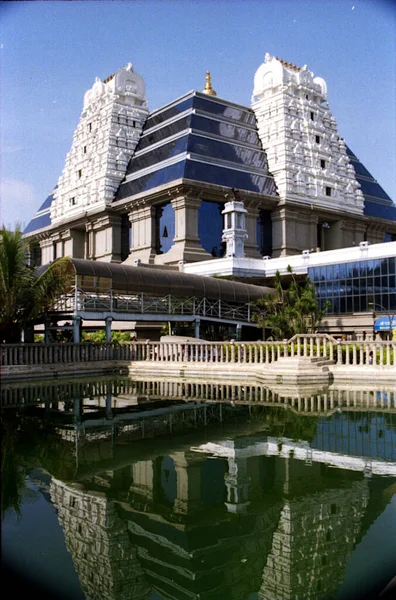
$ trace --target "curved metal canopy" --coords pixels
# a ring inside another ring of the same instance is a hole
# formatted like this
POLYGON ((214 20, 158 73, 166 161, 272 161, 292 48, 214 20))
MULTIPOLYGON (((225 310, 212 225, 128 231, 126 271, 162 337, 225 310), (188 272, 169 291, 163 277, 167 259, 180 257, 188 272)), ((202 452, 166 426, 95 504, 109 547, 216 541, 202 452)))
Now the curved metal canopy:
POLYGON ((128 294, 135 294, 143 292, 155 296, 161 296, 169 294, 179 298, 198 297, 222 300, 229 302, 248 303, 255 301, 269 293, 276 293, 273 289, 266 287, 203 276, 189 274, 176 271, 140 266, 134 266, 81 259, 69 258, 70 262, 73 266, 76 274, 80 276, 87 276, 111 279, 111 287, 113 291, 128 294))

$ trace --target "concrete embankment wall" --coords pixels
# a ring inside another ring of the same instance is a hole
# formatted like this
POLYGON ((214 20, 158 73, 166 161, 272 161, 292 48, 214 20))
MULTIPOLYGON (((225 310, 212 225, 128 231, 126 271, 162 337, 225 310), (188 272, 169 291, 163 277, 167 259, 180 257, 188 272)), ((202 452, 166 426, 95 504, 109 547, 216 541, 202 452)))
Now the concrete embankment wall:
POLYGON ((1 381, 18 381, 23 382, 27 380, 33 380, 55 378, 69 378, 85 376, 96 376, 112 374, 128 374, 128 368, 131 361, 123 361, 115 360, 113 361, 102 361, 75 363, 66 364, 64 363, 28 365, 18 365, 2 366, 0 372, 1 381))
POLYGON ((255 364, 195 363, 135 361, 129 364, 128 372, 131 377, 137 376, 149 379, 153 376, 158 377, 169 377, 201 381, 209 380, 222 382, 249 383, 252 379, 270 384, 294 383, 311 383, 327 385, 334 383, 347 385, 358 382, 362 384, 366 382, 372 384, 375 380, 379 384, 389 384, 394 385, 396 393, 396 368, 392 366, 367 365, 361 366, 342 365, 316 366, 315 364, 303 365, 296 360, 294 366, 291 360, 281 358, 277 363, 261 365, 255 364))

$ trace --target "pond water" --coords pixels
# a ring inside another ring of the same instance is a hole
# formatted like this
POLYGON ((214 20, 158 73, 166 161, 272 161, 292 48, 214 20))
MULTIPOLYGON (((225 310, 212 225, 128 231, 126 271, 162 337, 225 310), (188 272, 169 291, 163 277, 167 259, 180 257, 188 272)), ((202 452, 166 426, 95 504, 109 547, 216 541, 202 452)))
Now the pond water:
POLYGON ((300 600, 376 598, 396 572, 396 393, 390 389, 336 390, 307 394, 296 389, 293 396, 258 386, 201 385, 177 381, 157 382, 106 379, 94 381, 50 382, 22 387, 10 384, 2 387, 2 560, 15 593, 38 590, 42 597, 106 600, 300 600))

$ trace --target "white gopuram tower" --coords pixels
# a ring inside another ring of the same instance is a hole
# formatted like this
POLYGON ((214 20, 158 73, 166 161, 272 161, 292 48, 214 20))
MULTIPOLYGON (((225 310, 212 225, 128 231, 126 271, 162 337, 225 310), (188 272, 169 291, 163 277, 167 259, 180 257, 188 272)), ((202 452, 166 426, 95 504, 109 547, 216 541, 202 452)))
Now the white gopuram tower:
POLYGON ((363 214, 364 198, 347 155, 345 143, 339 136, 335 119, 331 115, 327 101, 327 88, 325 80, 315 76, 305 65, 301 68, 274 57, 267 53, 264 62, 258 69, 255 75, 252 108, 256 116, 259 136, 268 158, 269 169, 274 177, 281 200, 290 200, 324 209, 341 210, 357 214, 363 214))
POLYGON ((248 238, 246 226, 246 216, 247 212, 242 201, 238 201, 234 191, 233 195, 234 199, 225 203, 224 209, 222 213, 224 216, 224 227, 221 241, 226 242, 226 249, 225 256, 230 257, 245 257, 244 244, 245 240, 248 238))
POLYGON ((125 174, 128 163, 135 149, 148 113, 144 81, 140 75, 134 72, 132 64, 130 63, 102 82, 98 77, 92 88, 85 93, 82 113, 74 135, 71 149, 66 158, 65 166, 57 186, 51 208, 51 221, 55 224, 62 221, 97 212, 112 202, 116 190, 125 174))

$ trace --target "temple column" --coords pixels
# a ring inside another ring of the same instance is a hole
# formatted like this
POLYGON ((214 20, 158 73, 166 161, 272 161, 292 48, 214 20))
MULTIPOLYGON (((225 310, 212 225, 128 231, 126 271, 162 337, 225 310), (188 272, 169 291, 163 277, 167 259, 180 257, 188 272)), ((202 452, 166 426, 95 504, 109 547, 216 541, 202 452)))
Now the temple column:
POLYGON ((182 260, 188 262, 210 259, 211 255, 203 249, 200 243, 198 227, 198 211, 202 201, 198 198, 187 194, 178 195, 171 200, 172 206, 175 212, 175 235, 173 245, 169 251, 162 255, 156 256, 156 263, 161 264, 177 264, 182 260))
POLYGON ((38 240, 40 241, 39 242, 41 250, 41 265, 44 265, 50 263, 53 259, 53 242, 52 237, 47 237, 43 239, 38 240))
POLYGON ((87 260, 93 260, 95 256, 95 237, 93 229, 93 223, 87 222, 85 226, 86 228, 85 245, 85 249, 84 253, 87 260))
POLYGON ((154 501, 154 477, 155 465, 154 461, 148 460, 150 461, 139 461, 133 464, 132 468, 133 470, 133 483, 130 490, 142 496, 147 500, 154 501))
POLYGON ((90 254, 91 259, 99 260, 109 262, 121 262, 121 215, 112 214, 96 220, 92 223, 92 227, 90 231, 92 242, 89 246, 90 254))
POLYGON ((235 456, 228 458, 228 473, 225 477, 225 483, 227 490, 227 501, 225 502, 228 512, 238 513, 245 512, 250 503, 249 494, 251 479, 247 474, 247 458, 239 458, 235 456))
POLYGON ((261 255, 258 249, 257 232, 257 220, 259 216, 259 210, 248 206, 245 207, 248 209, 246 216, 246 222, 247 238, 244 244, 245 257, 261 259, 261 255))
POLYGON ((130 251, 130 255, 125 262, 132 265, 136 259, 140 259, 145 264, 153 263, 156 255, 155 244, 155 216, 156 210, 154 206, 145 206, 133 210, 129 215, 132 231, 131 235, 132 239, 130 251))
POLYGON ((386 231, 386 225, 371 223, 367 228, 367 240, 370 244, 383 243, 386 231))
POLYGON ((303 250, 316 248, 317 242, 317 218, 313 213, 303 210, 298 210, 281 206, 274 210, 271 216, 273 225, 273 251, 272 258, 297 254, 301 253, 303 250))
POLYGON ((176 513, 181 513, 185 514, 192 511, 201 504, 201 462, 194 457, 191 461, 184 452, 177 452, 170 455, 174 462, 177 478, 177 496, 174 503, 174 509, 176 513))

